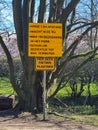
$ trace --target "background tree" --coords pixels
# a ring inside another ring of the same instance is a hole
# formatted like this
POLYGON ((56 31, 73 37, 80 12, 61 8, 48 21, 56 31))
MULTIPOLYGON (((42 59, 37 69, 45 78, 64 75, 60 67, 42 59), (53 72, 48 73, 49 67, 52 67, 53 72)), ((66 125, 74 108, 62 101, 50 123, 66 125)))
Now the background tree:
MULTIPOLYGON (((87 2, 86 1, 82 1, 81 0, 80 9, 83 5, 84 7, 83 11, 81 8, 79 13, 78 15, 78 18, 81 19, 81 17, 84 21, 89 22, 93 22, 97 20, 98 20, 98 1, 96 0, 91 0, 87 2), (80 15, 83 14, 83 16, 80 15)), ((98 29, 96 26, 96 29, 91 29, 87 34, 88 45, 93 49, 94 48, 98 45, 96 45, 97 41, 97 33, 98 29)))

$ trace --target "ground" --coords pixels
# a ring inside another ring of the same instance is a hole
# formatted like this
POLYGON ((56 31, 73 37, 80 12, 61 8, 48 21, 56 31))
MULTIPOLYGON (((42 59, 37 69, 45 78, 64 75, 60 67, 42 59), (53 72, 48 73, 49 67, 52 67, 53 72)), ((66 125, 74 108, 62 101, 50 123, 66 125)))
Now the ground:
POLYGON ((12 113, 11 111, 2 111, 4 112, 0 112, 0 130, 98 130, 98 126, 94 126, 89 124, 90 125, 86 124, 84 126, 84 124, 80 122, 76 123, 72 123, 70 120, 70 119, 53 115, 47 115, 47 120, 45 121, 42 120, 43 116, 41 115, 36 115, 39 117, 34 116, 27 112, 19 114, 18 117, 16 113, 12 113))

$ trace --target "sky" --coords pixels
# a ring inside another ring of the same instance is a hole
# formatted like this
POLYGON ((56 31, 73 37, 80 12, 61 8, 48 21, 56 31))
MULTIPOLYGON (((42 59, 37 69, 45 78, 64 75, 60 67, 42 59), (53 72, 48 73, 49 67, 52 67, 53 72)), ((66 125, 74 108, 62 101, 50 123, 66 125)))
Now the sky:
POLYGON ((13 19, 12 14, 13 16, 12 11, 12 7, 11 0, 6 1, 9 2, 11 3, 9 3, 10 7, 8 6, 7 5, 7 4, 3 2, 3 5, 0 1, 0 31, 2 31, 2 32, 6 30, 9 31, 9 30, 12 31, 14 30, 13 19))
MULTIPOLYGON (((1 32, 3 27, 3 30, 14 31, 13 19, 12 14, 13 16, 12 11, 12 5, 11 4, 12 0, 7 0, 8 3, 9 1, 11 6, 9 7, 8 8, 5 3, 5 7, 7 8, 3 9, 2 10, 2 5, 0 2, 0 30, 1 32)), ((79 18, 83 17, 89 19, 90 19, 90 7, 89 9, 90 5, 89 2, 91 1, 89 0, 81 0, 82 3, 82 4, 80 2, 80 4, 79 3, 77 7, 78 11, 77 16, 78 18, 81 17, 79 18), (85 5, 83 6, 81 6, 83 4, 85 5), (86 1, 86 4, 83 3, 85 3, 86 1), (89 4, 89 8, 88 6, 89 4)), ((36 15, 34 23, 35 22, 37 21, 37 17, 36 10, 38 9, 39 3, 40 0, 36 0, 35 11, 35 17, 36 15)), ((94 8, 95 11, 96 9, 98 13, 98 3, 94 8)), ((97 2, 98 2, 98 0, 93 0, 97 2)), ((67 2, 66 2, 65 5, 69 3, 67 2)), ((48 12, 47 15, 48 17, 48 12)), ((71 0, 67 0, 69 1, 71 0)))
MULTIPOLYGON (((0 32, 4 32, 6 31, 10 32, 8 31, 13 32, 15 31, 14 26, 13 22, 14 23, 13 19, 12 6, 12 0, 5 0, 9 3, 11 4, 9 4, 10 6, 11 7, 7 6, 7 4, 3 2, 3 3, 2 5, 1 0, 0 1, 0 32), (5 8, 3 8, 4 5, 5 8)), ((39 5, 39 0, 36 0, 35 13, 36 16, 36 11, 39 5)), ((36 19, 35 20, 36 22, 36 19)))

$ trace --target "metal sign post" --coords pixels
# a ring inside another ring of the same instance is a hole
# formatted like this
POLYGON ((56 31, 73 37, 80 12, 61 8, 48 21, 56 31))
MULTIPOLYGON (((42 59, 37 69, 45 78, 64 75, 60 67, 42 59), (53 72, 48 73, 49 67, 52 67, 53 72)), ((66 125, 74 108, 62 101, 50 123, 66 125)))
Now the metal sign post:
MULTIPOLYGON (((28 36, 28 56, 31 57, 35 57, 35 70, 38 71, 44 71, 43 74, 43 120, 46 120, 46 71, 53 71, 55 68, 55 62, 54 58, 57 57, 61 57, 62 55, 62 24, 60 23, 35 23, 31 22, 29 23, 28 36)), ((30 0, 29 5, 29 16, 31 19, 31 12, 30 14, 31 4, 31 0, 30 0)))
POLYGON ((46 71, 44 71, 43 80, 43 119, 45 122, 46 118, 46 71))

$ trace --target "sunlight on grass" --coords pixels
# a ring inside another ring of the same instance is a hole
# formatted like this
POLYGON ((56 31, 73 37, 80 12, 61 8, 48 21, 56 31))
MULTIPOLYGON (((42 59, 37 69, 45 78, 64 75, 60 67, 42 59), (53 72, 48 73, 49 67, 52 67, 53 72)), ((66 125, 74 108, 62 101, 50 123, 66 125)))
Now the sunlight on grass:
POLYGON ((0 78, 0 94, 12 94, 13 93, 13 89, 11 85, 10 80, 7 78, 0 78))
MULTIPOLYGON (((63 97, 70 96, 72 91, 70 86, 68 84, 67 86, 60 90, 57 94, 57 96, 62 98, 63 97)), ((97 88, 98 84, 98 83, 91 83, 90 88, 91 96, 98 95, 98 86, 97 88)), ((86 96, 88 92, 87 85, 86 85, 82 88, 84 88, 84 90, 82 94, 82 96, 86 96)), ((80 84, 78 84, 78 92, 80 89, 80 84)))
MULTIPOLYGON (((98 95, 98 90, 97 83, 91 83, 90 86, 90 91, 92 96, 97 95, 98 95)), ((83 96, 87 95, 88 90, 87 89, 87 85, 85 85, 84 88, 84 92, 82 94, 83 96)))

